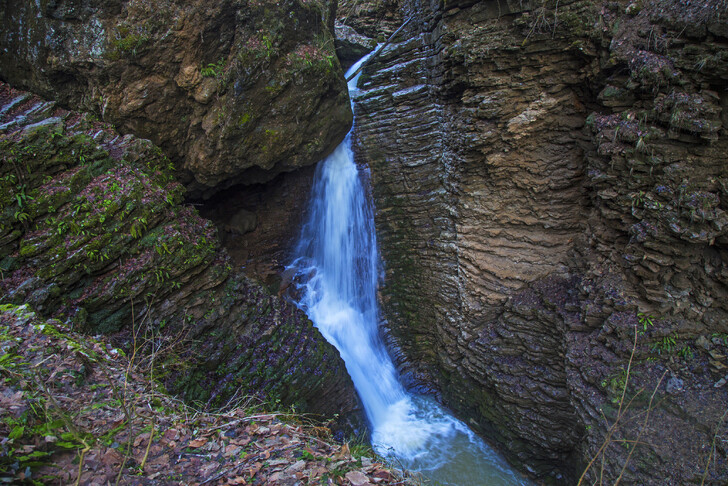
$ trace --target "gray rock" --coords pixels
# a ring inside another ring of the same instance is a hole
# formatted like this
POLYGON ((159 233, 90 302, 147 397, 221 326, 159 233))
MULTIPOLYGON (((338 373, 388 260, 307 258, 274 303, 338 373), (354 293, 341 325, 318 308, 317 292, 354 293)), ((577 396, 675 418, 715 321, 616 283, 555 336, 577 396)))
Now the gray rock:
POLYGON ((236 234, 242 235, 251 232, 256 229, 257 221, 257 217, 255 213, 242 209, 232 216, 229 222, 224 228, 227 231, 236 234))
POLYGON ((673 376, 668 380, 666 387, 667 392, 671 394, 676 394, 682 392, 684 389, 684 384, 683 380, 673 376))
POLYGON ((351 27, 343 24, 337 21, 335 25, 335 42, 336 52, 342 64, 345 68, 351 65, 366 54, 372 51, 376 47, 377 41, 358 33, 351 27))

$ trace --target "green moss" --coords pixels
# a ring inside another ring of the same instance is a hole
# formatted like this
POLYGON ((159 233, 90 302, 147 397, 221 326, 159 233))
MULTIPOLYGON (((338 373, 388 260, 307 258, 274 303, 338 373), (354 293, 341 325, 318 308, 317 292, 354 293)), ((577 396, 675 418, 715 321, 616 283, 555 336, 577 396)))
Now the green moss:
POLYGON ((110 43, 110 47, 106 52, 106 57, 111 60, 118 60, 125 57, 133 57, 137 56, 144 46, 151 39, 140 29, 134 32, 127 26, 120 26, 115 33, 113 39, 110 43))
POLYGON ((239 117, 238 122, 238 126, 242 128, 245 125, 251 120, 251 117, 250 113, 245 113, 239 117))

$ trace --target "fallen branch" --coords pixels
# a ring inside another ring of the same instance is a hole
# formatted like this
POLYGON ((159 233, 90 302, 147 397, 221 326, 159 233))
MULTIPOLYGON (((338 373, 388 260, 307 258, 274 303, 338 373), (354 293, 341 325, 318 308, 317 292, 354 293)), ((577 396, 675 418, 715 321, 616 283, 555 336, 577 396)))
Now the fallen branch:
POLYGON ((701 486, 704 485, 708 474, 712 457, 715 452, 716 445, 716 441, 722 424, 728 413, 728 407, 721 417, 716 427, 716 431, 713 437, 710 451, 709 453, 705 470, 701 480, 701 486))
POLYGON ((155 432, 156 419, 156 415, 152 415, 151 429, 149 438, 145 452, 142 461, 139 469, 143 471, 147 461, 154 436, 155 432))

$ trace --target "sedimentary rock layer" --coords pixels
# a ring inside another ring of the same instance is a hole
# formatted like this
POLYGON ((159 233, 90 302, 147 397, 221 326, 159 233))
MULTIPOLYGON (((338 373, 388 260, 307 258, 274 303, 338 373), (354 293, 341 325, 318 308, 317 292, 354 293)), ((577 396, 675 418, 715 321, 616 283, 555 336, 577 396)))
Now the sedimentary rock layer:
POLYGON ((321 336, 303 312, 233 269, 231 259, 220 248, 214 224, 200 217, 193 207, 181 204, 184 188, 174 180, 171 162, 151 142, 115 132, 111 126, 0 83, 0 267, 2 271, 0 302, 27 303, 44 315, 69 320, 78 329, 96 333, 111 333, 126 346, 139 345, 142 352, 157 354, 160 377, 170 389, 191 400, 215 406, 250 395, 329 414, 348 414, 357 407, 357 397, 338 352, 321 336))
POLYGON ((509 457, 539 477, 575 481, 593 458, 605 453, 603 470, 607 481, 622 477, 638 484, 682 483, 703 477, 725 481, 726 464, 710 451, 715 437, 725 440, 725 321, 725 246, 726 62, 725 4, 715 1, 686 5, 680 2, 459 2, 402 3, 402 16, 416 16, 403 35, 372 62, 363 75, 356 130, 361 162, 370 166, 378 233, 386 274, 382 297, 388 331, 410 363, 402 367, 409 377, 435 380, 446 402, 508 451, 509 457), (638 436, 643 443, 632 454, 629 447, 638 436))

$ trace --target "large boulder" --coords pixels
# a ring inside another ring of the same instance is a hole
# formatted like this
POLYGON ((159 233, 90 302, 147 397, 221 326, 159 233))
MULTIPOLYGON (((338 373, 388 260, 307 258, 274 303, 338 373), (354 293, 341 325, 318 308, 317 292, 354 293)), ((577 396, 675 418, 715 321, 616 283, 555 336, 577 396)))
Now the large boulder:
POLYGON ((182 180, 195 197, 233 184, 260 182, 272 179, 277 174, 315 163, 333 149, 347 133, 352 119, 346 86, 333 44, 333 4, 295 0, 264 2, 229 0, 218 2, 186 1, 108 1, 69 0, 34 2, 11 0, 0 5, 0 78, 20 88, 28 89, 58 102, 63 106, 93 112, 122 132, 150 139, 164 150, 182 171, 182 180))

